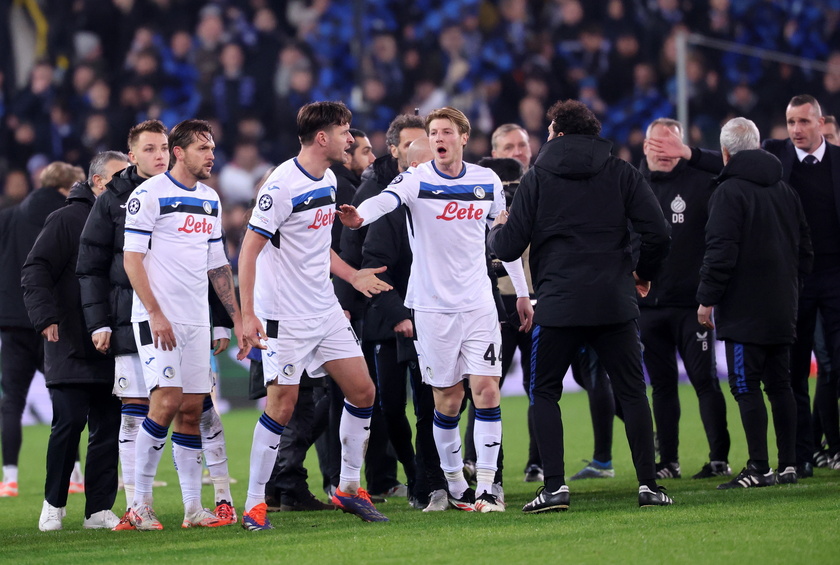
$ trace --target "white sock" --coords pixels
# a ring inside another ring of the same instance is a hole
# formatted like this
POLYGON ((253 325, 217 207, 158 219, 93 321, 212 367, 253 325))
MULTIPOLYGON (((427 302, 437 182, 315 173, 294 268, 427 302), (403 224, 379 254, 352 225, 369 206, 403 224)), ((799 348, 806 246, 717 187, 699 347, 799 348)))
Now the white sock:
POLYGON ((339 431, 339 437, 342 448, 339 483, 339 488, 343 493, 354 494, 358 491, 360 484, 361 469, 366 451, 370 432, 370 425, 373 407, 359 408, 345 401, 344 409, 341 416, 339 431))
POLYGON ((250 458, 250 471, 248 488, 244 511, 249 512, 253 507, 265 501, 265 486, 270 477, 276 461, 280 440, 284 427, 263 413, 255 427, 250 458))
POLYGON ((3 465, 3 483, 18 483, 18 469, 17 465, 3 465))
POLYGON ((84 476, 82 472, 80 461, 76 461, 74 464, 73 470, 71 473, 70 482, 77 483, 84 483, 84 476))
POLYGON ((450 494, 456 498, 460 498, 469 486, 463 475, 463 464, 461 452, 461 440, 458 426, 460 415, 452 416, 446 416, 435 409, 433 423, 433 435, 440 460, 440 465, 446 477, 450 494))
POLYGON ((476 409, 476 415, 474 427, 474 439, 477 455, 476 467, 477 473, 477 482, 476 493, 480 495, 483 491, 492 494, 492 486, 495 475, 502 437, 502 427, 500 406, 487 409, 476 409))
POLYGON ((119 456, 127 506, 131 507, 135 493, 136 441, 138 432, 148 413, 148 405, 140 404, 123 404, 122 409, 121 424, 119 432, 119 456))
POLYGON ((191 515, 202 509, 201 498, 201 482, 202 470, 201 447, 201 436, 172 432, 172 455, 174 464, 177 471, 182 492, 182 498, 186 515, 191 515))
POLYGON ((168 432, 168 428, 159 425, 147 417, 143 422, 137 435, 136 444, 135 491, 131 507, 138 508, 144 505, 152 505, 152 485, 156 471, 162 456, 168 432))
POLYGON ((233 501, 230 489, 230 481, 224 431, 221 420, 211 401, 209 406, 203 411, 200 422, 200 427, 204 457, 214 489, 214 496, 215 506, 224 501, 233 506, 233 501))

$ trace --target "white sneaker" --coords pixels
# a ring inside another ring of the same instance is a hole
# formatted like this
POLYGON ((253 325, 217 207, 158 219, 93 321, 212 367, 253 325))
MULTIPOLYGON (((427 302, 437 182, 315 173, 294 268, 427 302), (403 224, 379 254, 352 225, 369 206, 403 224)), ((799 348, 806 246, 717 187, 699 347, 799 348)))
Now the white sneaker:
POLYGON ((497 512, 505 512, 505 506, 503 501, 499 501, 496 495, 488 493, 486 491, 476 498, 475 505, 475 510, 482 513, 497 512))
POLYGON ((83 528, 88 529, 112 529, 120 523, 120 518, 110 510, 103 510, 93 514, 88 518, 83 521, 83 528))
POLYGON ((505 497, 503 487, 501 483, 492 483, 492 493, 496 498, 498 502, 505 506, 506 506, 505 501, 505 497))
POLYGON ((443 489, 438 489, 433 491, 430 497, 430 501, 426 508, 423 509, 423 512, 428 512, 445 511, 448 507, 448 497, 447 492, 443 489))
POLYGON ((64 507, 60 508, 52 506, 45 500, 43 504, 38 526, 40 531, 57 531, 63 529, 62 521, 66 514, 66 510, 64 507))

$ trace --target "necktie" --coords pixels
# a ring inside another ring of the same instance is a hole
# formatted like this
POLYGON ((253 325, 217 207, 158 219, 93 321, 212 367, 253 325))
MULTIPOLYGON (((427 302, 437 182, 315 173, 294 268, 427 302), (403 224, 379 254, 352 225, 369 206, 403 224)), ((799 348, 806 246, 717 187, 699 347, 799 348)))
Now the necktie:
POLYGON ((806 155, 808 156, 804 157, 803 162, 804 163, 808 165, 814 165, 818 163, 818 162, 817 158, 813 155, 806 155))

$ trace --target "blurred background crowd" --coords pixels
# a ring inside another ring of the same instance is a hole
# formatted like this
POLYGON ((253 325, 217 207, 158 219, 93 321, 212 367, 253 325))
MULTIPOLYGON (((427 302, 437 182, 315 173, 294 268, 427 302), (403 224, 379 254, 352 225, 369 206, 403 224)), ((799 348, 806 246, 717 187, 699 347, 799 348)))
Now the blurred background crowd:
POLYGON ((489 154, 489 134, 501 123, 518 122, 530 132, 534 156, 545 138, 546 110, 558 98, 579 98, 592 108, 604 124, 602 135, 614 142, 616 154, 638 165, 645 126, 655 117, 675 115, 675 36, 680 30, 838 65, 825 73, 709 49, 693 48, 688 55, 690 143, 715 147, 721 121, 737 115, 753 119, 765 137, 784 137, 784 108, 792 95, 807 92, 816 96, 827 113, 840 113, 840 0, 328 0, 29 0, 0 7, 0 182, 3 206, 19 201, 34 186, 43 165, 58 160, 86 167, 94 153, 109 149, 125 150, 128 127, 147 118, 159 118, 169 127, 186 118, 205 118, 215 125, 217 148, 214 185, 229 206, 245 208, 263 171, 297 152, 295 118, 298 107, 313 100, 343 100, 354 111, 353 126, 367 132, 378 156, 385 151, 384 132, 395 115, 453 105, 466 113, 474 126, 466 158, 472 161, 489 154), (37 34, 34 53, 26 50, 25 31, 34 18, 37 34))

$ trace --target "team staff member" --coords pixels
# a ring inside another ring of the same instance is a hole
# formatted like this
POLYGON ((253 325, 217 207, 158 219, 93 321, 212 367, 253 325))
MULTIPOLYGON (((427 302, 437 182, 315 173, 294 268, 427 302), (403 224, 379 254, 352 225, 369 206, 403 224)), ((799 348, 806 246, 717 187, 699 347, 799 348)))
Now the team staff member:
POLYGON ((757 487, 797 482, 795 463, 796 407, 790 385, 789 348, 795 337, 797 302, 800 274, 810 269, 812 257, 811 244, 802 206, 796 194, 782 179, 782 165, 773 155, 759 149, 759 132, 754 123, 744 118, 735 118, 723 126, 720 137, 724 167, 718 178, 719 185, 711 198, 706 233, 706 248, 696 298, 700 305, 697 311, 698 322, 710 330, 717 326, 717 337, 725 342, 730 388, 738 403, 747 441, 749 460, 739 475, 717 488, 722 489, 757 487), (770 469, 767 445, 767 413, 761 389, 762 384, 771 405, 778 449, 779 477, 770 469))
POLYGON ((537 300, 532 359, 534 373, 530 396, 534 407, 534 425, 545 474, 545 487, 522 510, 529 513, 568 509, 569 493, 564 476, 563 425, 558 403, 562 393, 562 380, 580 346, 586 343, 592 346, 609 375, 622 410, 639 483, 639 506, 667 505, 673 502, 656 484, 652 422, 645 388, 637 321, 637 293, 646 294, 669 250, 668 228, 655 197, 639 171, 610 154, 611 144, 598 136, 602 125, 584 104, 572 100, 557 102, 549 111, 549 140, 540 152, 533 169, 525 175, 515 196, 507 224, 503 215, 488 235, 490 248, 502 260, 518 257, 531 244, 530 262, 537 300), (640 252, 635 273, 629 248, 628 219, 641 239, 640 252))
POLYGON ((87 477, 84 527, 90 529, 113 528, 120 520, 111 510, 117 491, 118 440, 120 411, 119 402, 112 394, 113 358, 97 351, 85 333, 78 279, 75 270, 81 232, 94 201, 102 192, 113 174, 127 166, 127 157, 120 152, 108 151, 95 156, 91 162, 87 181, 77 183, 72 187, 65 206, 49 216, 22 269, 22 283, 25 304, 34 327, 45 339, 45 376, 53 408, 53 417, 46 458, 45 498, 39 522, 40 531, 61 530, 64 517, 70 479, 81 434, 86 425, 90 429, 86 465, 87 477))
POLYGON ((652 283, 650 293, 639 301, 641 338, 644 349, 643 358, 652 386, 652 402, 661 459, 657 466, 657 478, 677 478, 681 476, 678 453, 680 409, 676 352, 681 357, 700 404, 700 414, 710 449, 709 460, 693 478, 731 475, 728 460, 730 440, 727 428, 725 400, 716 373, 714 332, 697 323, 695 295, 704 251, 704 230, 708 215, 708 202, 714 188, 713 175, 689 166, 685 160, 654 155, 647 140, 668 135, 682 136, 682 125, 676 120, 661 117, 648 126, 644 147, 645 157, 639 169, 648 181, 671 227, 672 247, 659 273, 652 283))

